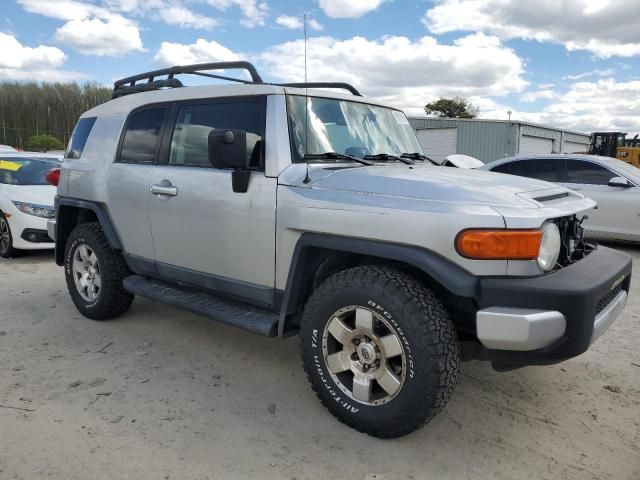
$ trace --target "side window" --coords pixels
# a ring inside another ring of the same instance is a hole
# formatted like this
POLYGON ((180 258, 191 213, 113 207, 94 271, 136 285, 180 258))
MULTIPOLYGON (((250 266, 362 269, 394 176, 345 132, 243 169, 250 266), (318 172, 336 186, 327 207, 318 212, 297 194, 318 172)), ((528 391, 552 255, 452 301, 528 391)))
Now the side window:
POLYGON ((508 162, 497 166, 490 171, 501 173, 510 174, 512 173, 512 168, 513 164, 512 162, 508 162))
POLYGON ((81 118, 74 128, 72 135, 65 154, 65 159, 79 159, 83 151, 89 135, 96 121, 96 117, 81 118))
POLYGON ((618 175, 601 166, 591 162, 567 159, 567 175, 569 183, 600 185, 607 185, 610 179, 618 175))
POLYGON ((252 168, 260 168, 262 153, 262 141, 264 134, 264 125, 265 121, 263 103, 256 101, 240 101, 236 102, 215 103, 203 105, 187 105, 180 108, 178 114, 170 148, 169 163, 173 165, 205 167, 211 167, 208 157, 208 135, 212 129, 239 129, 247 132, 247 145, 246 158, 252 168))
POLYGON ((156 151, 161 127, 166 108, 156 108, 141 111, 131 115, 127 122, 122 144, 119 161, 123 163, 155 163, 156 151))
POLYGON ((530 178, 551 182, 560 182, 558 163, 557 159, 532 159, 530 160, 526 160, 516 161, 511 163, 511 170, 509 173, 530 178))

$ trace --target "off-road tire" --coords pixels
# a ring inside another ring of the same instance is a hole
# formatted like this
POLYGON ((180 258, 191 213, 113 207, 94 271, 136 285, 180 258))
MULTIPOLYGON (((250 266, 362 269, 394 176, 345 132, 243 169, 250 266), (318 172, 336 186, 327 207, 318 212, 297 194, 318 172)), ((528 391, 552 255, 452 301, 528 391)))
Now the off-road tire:
POLYGON ((361 266, 342 271, 328 278, 312 293, 304 309, 301 324, 301 351, 304 367, 312 387, 321 401, 339 420, 361 432, 380 438, 400 437, 417 429, 430 420, 445 407, 456 385, 460 361, 460 352, 455 329, 446 309, 433 292, 411 276, 398 270, 380 266, 361 266), (361 403, 344 394, 332 378, 325 362, 320 338, 329 319, 336 311, 350 305, 364 306, 382 313, 396 325, 396 332, 406 352, 408 369, 401 390, 388 403, 374 406, 361 403))
POLYGON ((23 251, 13 248, 13 238, 9 223, 2 213, 0 213, 0 227, 3 227, 7 229, 6 232, 8 235, 8 246, 3 247, 0 243, 0 257, 5 258, 13 258, 19 256, 23 251))
POLYGON ((128 310, 133 300, 134 296, 123 288, 122 283, 123 279, 131 274, 120 252, 111 248, 107 239, 98 222, 80 224, 71 233, 66 243, 64 261, 64 267, 67 286, 71 298, 79 312, 86 317, 95 320, 108 320, 120 315, 128 310), (88 245, 97 256, 100 268, 101 286, 97 298, 90 303, 81 296, 76 287, 72 271, 72 264, 75 250, 84 244, 88 245))

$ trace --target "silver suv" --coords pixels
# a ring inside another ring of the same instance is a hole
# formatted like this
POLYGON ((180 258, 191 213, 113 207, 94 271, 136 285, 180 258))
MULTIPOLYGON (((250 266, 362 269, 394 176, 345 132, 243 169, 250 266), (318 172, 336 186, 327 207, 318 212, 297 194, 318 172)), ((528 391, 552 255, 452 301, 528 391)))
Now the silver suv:
POLYGON ((268 337, 300 335, 302 361, 313 389, 326 407, 345 424, 377 437, 396 437, 412 432, 444 408, 455 386, 461 359, 487 360, 500 370, 555 363, 583 353, 624 309, 632 266, 629 255, 584 241, 580 222, 595 203, 579 194, 545 182, 482 171, 451 169, 432 165, 424 155, 403 112, 362 97, 351 85, 322 83, 277 85, 265 83, 252 65, 242 61, 168 68, 127 78, 115 83, 114 99, 83 114, 75 128, 59 178, 55 220, 49 230, 56 243, 56 262, 64 267, 69 293, 80 313, 94 320, 107 320, 127 311, 135 294, 178 307, 268 337), (184 87, 177 76, 188 74, 224 79, 232 84, 184 87), (221 69, 246 69, 251 81, 218 74, 221 69), (348 89, 349 94, 329 93, 331 88, 348 89))

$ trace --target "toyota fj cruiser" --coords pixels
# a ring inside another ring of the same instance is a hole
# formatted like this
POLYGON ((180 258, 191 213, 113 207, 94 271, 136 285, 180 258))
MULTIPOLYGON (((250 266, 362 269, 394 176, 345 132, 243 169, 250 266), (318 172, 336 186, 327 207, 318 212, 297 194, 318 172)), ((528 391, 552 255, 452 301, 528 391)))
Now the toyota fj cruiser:
POLYGON ((241 61, 168 68, 129 77, 115 83, 114 99, 83 114, 75 127, 59 177, 56 217, 48 229, 56 244, 56 262, 63 267, 70 296, 80 312, 93 320, 107 320, 127 311, 135 294, 172 305, 267 337, 300 335, 302 361, 315 394, 337 418, 358 430, 379 437, 396 437, 409 433, 433 417, 446 405, 454 388, 461 359, 487 360, 498 370, 556 363, 583 353, 619 315, 626 303, 632 265, 629 255, 584 241, 580 222, 595 203, 572 191, 544 182, 502 174, 438 167, 428 162, 404 113, 362 96, 351 85, 331 83, 266 84, 252 65, 241 61), (180 74, 194 74, 234 82, 181 88, 180 74), (252 79, 236 79, 214 72, 223 69, 245 69, 252 79), (331 88, 345 88, 350 94, 330 93, 331 88))

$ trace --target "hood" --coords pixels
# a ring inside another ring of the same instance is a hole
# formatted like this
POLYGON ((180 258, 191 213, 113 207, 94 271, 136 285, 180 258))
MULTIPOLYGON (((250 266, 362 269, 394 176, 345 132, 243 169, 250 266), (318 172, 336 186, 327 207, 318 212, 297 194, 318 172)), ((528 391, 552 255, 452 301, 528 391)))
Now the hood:
POLYGON ((47 185, 5 185, 3 190, 6 197, 13 201, 15 201, 53 207, 56 193, 57 190, 55 186, 47 185))
POLYGON ((284 183, 296 186, 305 186, 318 189, 355 192, 365 194, 412 198, 434 201, 456 203, 468 203, 498 206, 538 208, 549 198, 560 195, 565 202, 571 199, 583 199, 582 195, 550 183, 527 178, 484 171, 441 167, 426 165, 381 165, 349 168, 321 167, 313 166, 309 174, 310 182, 303 183, 307 166, 299 164, 293 167, 303 167, 287 173, 283 178, 284 183))

